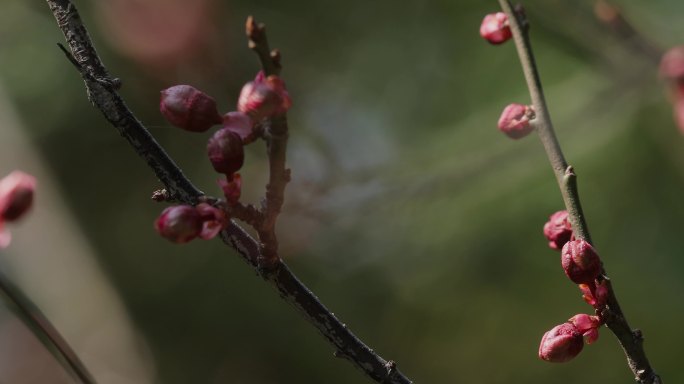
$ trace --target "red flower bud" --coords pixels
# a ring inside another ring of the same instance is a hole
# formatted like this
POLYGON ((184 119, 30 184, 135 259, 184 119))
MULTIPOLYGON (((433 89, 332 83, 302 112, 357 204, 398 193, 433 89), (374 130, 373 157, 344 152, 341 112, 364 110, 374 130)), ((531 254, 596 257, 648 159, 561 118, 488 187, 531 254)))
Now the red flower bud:
POLYGON ((509 25, 508 18, 506 14, 502 12, 496 12, 498 13, 489 14, 484 17, 480 29, 480 35, 489 42, 496 45, 501 44, 510 39, 512 35, 509 25))
POLYGON ((36 182, 35 177, 20 171, 14 171, 0 180, 0 222, 11 222, 20 219, 32 206, 36 182))
POLYGON ((265 117, 271 117, 275 115, 283 115, 291 106, 291 99, 283 81, 277 76, 273 75, 265 77, 263 72, 259 72, 256 77, 255 80, 244 85, 241 91, 238 102, 238 110, 247 114, 257 121, 265 117))
POLYGON ((554 327, 544 334, 539 347, 538 355, 542 360, 559 363, 569 361, 578 355, 583 350, 583 335, 574 324, 567 322, 554 327))
POLYGON ((593 285, 595 280, 601 272, 601 261, 598 255, 592 246, 584 240, 571 240, 564 245, 561 252, 561 260, 562 266, 567 276, 576 284, 582 284, 593 285))
POLYGON ((526 136, 533 131, 533 127, 530 125, 530 121, 534 116, 534 111, 532 107, 514 103, 507 106, 503 111, 498 122, 498 129, 513 139, 519 139, 526 136))
POLYGON ((253 126, 254 125, 252 119, 246 114, 242 112, 227 112, 223 117, 223 128, 231 131, 237 134, 244 141, 252 134, 253 126))
POLYGON ((190 241, 201 234, 203 222, 201 215, 193 206, 187 205, 170 206, 163 210, 161 214, 157 219, 154 224, 156 231, 163 237, 175 243, 185 243, 190 241))
POLYGON ((214 99, 206 94, 189 85, 177 85, 161 91, 160 111, 165 118, 173 125, 188 131, 199 132, 204 132, 214 125, 222 123, 222 117, 218 114, 216 103, 214 99))
POLYGON ((661 58, 660 67, 660 75, 666 79, 675 80, 679 80, 684 78, 684 46, 678 46, 668 50, 661 58))
POLYGON ((565 210, 561 210, 556 212, 549 217, 549 221, 546 222, 543 228, 543 232, 545 236, 549 241, 548 245, 550 248, 560 250, 565 243, 569 241, 572 235, 572 230, 571 225, 568 219, 568 212, 565 210))
POLYGON ((222 190, 226 199, 229 204, 233 204, 237 203, 241 195, 242 182, 240 173, 236 173, 231 176, 226 175, 226 179, 219 179, 218 183, 222 190))
POLYGON ((578 332, 583 335, 587 344, 591 344, 597 340, 599 336, 598 329, 602 324, 601 319, 597 316, 592 316, 585 314, 578 314, 567 320, 577 328, 578 332))
POLYGON ((195 207, 201 218, 202 222, 202 229, 199 235, 200 238, 207 240, 214 238, 217 234, 227 226, 228 222, 228 217, 224 211, 207 203, 200 203, 195 207))
POLYGON ((215 170, 220 173, 231 175, 237 171, 243 166, 244 160, 244 153, 243 142, 239 135, 226 128, 217 131, 208 141, 207 149, 209 158, 215 170))

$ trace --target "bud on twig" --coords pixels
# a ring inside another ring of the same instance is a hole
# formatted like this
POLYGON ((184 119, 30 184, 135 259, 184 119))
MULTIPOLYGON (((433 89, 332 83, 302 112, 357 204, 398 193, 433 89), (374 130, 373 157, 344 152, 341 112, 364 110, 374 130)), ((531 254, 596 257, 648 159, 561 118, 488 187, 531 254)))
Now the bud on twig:
POLYGON ((504 43, 512 37, 511 28, 510 30, 507 14, 501 12, 485 15, 480 28, 480 35, 490 43, 496 45, 504 43))
POLYGON ((569 361, 578 355, 582 350, 584 345, 582 333, 571 323, 567 322, 556 326, 544 334, 541 341, 538 353, 539 358, 545 361, 559 363, 569 361))
POLYGON ((567 276, 576 284, 586 284, 592 286, 595 284, 595 280, 601 272, 601 261, 598 255, 592 246, 584 240, 570 240, 563 246, 561 254, 561 260, 562 266, 567 276))
POLYGON ((179 244, 188 242, 199 236, 202 229, 203 222, 200 214, 193 206, 187 205, 178 205, 165 208, 154 224, 156 231, 163 237, 171 241, 179 244))
POLYGON ((277 76, 273 75, 266 77, 261 70, 257 75, 254 81, 245 84, 241 91, 238 102, 238 110, 249 115, 256 121, 266 117, 271 117, 275 115, 283 115, 291 106, 291 99, 283 81, 277 76))
POLYGON ((214 99, 206 94, 189 85, 177 85, 161 91, 160 110, 163 116, 173 125, 188 131, 197 132, 204 132, 213 126, 222 122, 222 117, 218 114, 216 103, 214 99))
POLYGON ((207 146, 207 150, 209 158, 215 170, 220 173, 231 175, 239 170, 243 166, 244 160, 244 153, 243 142, 239 135, 228 129, 223 128, 217 131, 209 140, 207 146))
POLYGON ((512 139, 519 139, 526 136, 533 131, 533 127, 530 124, 530 120, 535 117, 533 107, 520 104, 513 103, 510 104, 503 110, 498 122, 498 129, 512 139))
POLYGON ((568 212, 565 210, 561 210, 556 212, 549 217, 549 221, 546 222, 543 228, 543 233, 549 242, 548 244, 550 248, 560 250, 566 242, 570 241, 572 234, 572 230, 571 225, 568 219, 568 212))

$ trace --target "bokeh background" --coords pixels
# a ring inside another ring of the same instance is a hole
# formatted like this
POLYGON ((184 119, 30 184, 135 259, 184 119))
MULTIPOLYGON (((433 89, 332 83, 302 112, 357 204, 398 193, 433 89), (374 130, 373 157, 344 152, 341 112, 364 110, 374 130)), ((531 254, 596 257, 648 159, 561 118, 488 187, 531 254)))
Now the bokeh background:
MULTIPOLYGON (((400 369, 419 383, 627 383, 633 381, 615 337, 607 330, 571 364, 546 364, 535 356, 542 333, 573 315, 590 311, 575 286, 563 276, 557 252, 548 249, 540 229, 550 214, 562 208, 560 194, 537 137, 512 142, 495 129, 500 110, 509 102, 530 102, 513 44, 492 47, 478 36, 482 15, 497 10, 496 1, 235 0, 104 0, 76 2, 108 70, 125 82, 121 95, 193 180, 208 194, 220 194, 204 150, 208 135, 183 132, 168 125, 158 112, 159 89, 180 83, 191 84, 215 96, 223 112, 234 110, 240 87, 255 75, 259 64, 244 42, 244 19, 250 14, 267 23, 271 45, 282 49, 285 80, 293 97, 289 164, 294 174, 278 229, 283 258, 320 299, 383 357, 397 361, 400 369)), ((156 236, 151 224, 163 207, 148 198, 160 185, 150 170, 87 101, 81 79, 54 44, 64 41, 45 2, 0 1, 0 170, 3 175, 16 168, 36 173, 42 186, 33 215, 12 229, 16 242, 0 256, 0 268, 26 290, 61 329, 102 383, 369 383, 348 363, 334 358, 332 348, 231 250, 218 241, 175 246, 156 236)), ((613 1, 641 35, 627 39, 596 17, 593 0, 529 0, 525 2, 532 29, 532 39, 555 126, 569 162, 576 167, 588 225, 631 324, 644 330, 647 354, 666 383, 683 382, 684 260, 683 231, 684 139, 673 122, 668 85, 657 76, 657 51, 684 43, 684 4, 679 0, 613 1)), ((55 383, 70 382, 5 307, 0 312, 0 381, 7 383, 55 383)), ((257 202, 265 185, 266 158, 261 143, 249 147, 244 172, 244 200, 257 202)))

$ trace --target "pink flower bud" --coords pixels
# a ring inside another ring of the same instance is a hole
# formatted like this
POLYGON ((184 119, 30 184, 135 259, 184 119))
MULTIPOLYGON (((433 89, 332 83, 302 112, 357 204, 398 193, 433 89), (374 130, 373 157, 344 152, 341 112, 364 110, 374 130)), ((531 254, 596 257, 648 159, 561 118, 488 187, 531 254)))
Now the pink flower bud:
POLYGON ((35 177, 20 171, 14 171, 0 180, 0 222, 11 222, 20 219, 32 206, 36 182, 35 177))
POLYGON ((591 286, 595 284, 595 280, 601 272, 601 261, 598 255, 592 246, 584 240, 571 240, 564 245, 561 252, 561 260, 562 266, 567 276, 576 284, 586 284, 591 286))
POLYGON ((160 110, 162 114, 171 124, 182 129, 195 132, 204 132, 214 125, 222 123, 222 117, 218 114, 216 103, 214 99, 206 94, 189 85, 177 85, 161 91, 160 110))
POLYGON ((249 115, 256 121, 266 117, 270 117, 284 114, 291 106, 291 99, 283 81, 277 76, 273 75, 266 77, 260 71, 255 80, 244 85, 241 91, 238 102, 238 110, 249 115))
POLYGON ((175 243, 186 243, 199 236, 202 230, 203 222, 200 214, 193 206, 187 205, 170 206, 163 210, 161 214, 157 219, 154 224, 156 231, 163 237, 175 243))
POLYGON ((526 136, 533 131, 533 127, 530 125, 530 121, 534 116, 534 111, 532 106, 526 106, 521 104, 511 103, 503 111, 498 122, 498 129, 508 136, 513 139, 519 139, 526 136))
POLYGON ((240 173, 236 173, 231 176, 226 175, 226 179, 219 179, 218 183, 222 190, 226 199, 229 204, 233 204, 237 203, 241 195, 242 180, 240 173))
POLYGON ((548 244, 550 248, 560 250, 566 242, 570 240, 572 233, 571 225, 568 219, 568 212, 565 210, 561 210, 556 212, 550 216, 549 221, 546 222, 543 228, 543 233, 549 242, 548 244))
POLYGON ((566 362, 577 356, 583 350, 583 336, 576 326, 569 322, 567 322, 554 327, 544 334, 539 347, 538 356, 543 360, 557 363, 566 362))
POLYGON ((195 207, 201 218, 202 222, 202 229, 199 235, 200 238, 207 240, 214 238, 217 234, 227 226, 228 222, 228 217, 224 211, 207 203, 200 203, 195 207))
POLYGON ((244 160, 244 151, 242 139, 235 133, 228 129, 223 128, 217 131, 209 140, 207 146, 207 150, 209 158, 215 170, 220 173, 231 175, 237 171, 243 166, 244 160))
POLYGON ((660 67, 660 75, 666 79, 677 80, 684 79, 684 46, 678 46, 668 50, 661 58, 660 67))
POLYGON ((237 134, 244 141, 249 138, 253 131, 253 122, 251 118, 246 114, 242 112, 227 112, 223 117, 223 128, 231 131, 237 134))
POLYGON ((585 314, 578 314, 569 319, 569 322, 577 328, 578 332, 582 334, 587 344, 591 344, 597 340, 599 336, 598 329, 602 324, 601 319, 597 316, 592 316, 585 314))
POLYGON ((490 43, 496 45, 501 44, 510 39, 512 35, 509 25, 508 18, 506 14, 502 12, 496 12, 498 13, 489 14, 484 17, 480 29, 480 35, 490 43))

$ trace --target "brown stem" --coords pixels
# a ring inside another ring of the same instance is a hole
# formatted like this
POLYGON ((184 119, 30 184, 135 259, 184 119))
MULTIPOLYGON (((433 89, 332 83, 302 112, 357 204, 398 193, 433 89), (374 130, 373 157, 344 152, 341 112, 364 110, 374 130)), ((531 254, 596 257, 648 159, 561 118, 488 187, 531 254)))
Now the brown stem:
MULTIPOLYGON (((74 63, 84 79, 89 100, 103 113, 105 117, 146 161, 166 188, 171 197, 181 202, 195 204, 203 194, 186 177, 128 108, 116 91, 120 83, 111 79, 96 52, 75 7, 70 0, 46 0, 56 19, 66 39, 73 56, 69 58, 74 63)), ((358 369, 377 382, 393 384, 407 384, 412 382, 396 369, 396 365, 383 359, 358 338, 324 306, 310 290, 304 286, 278 257, 268 268, 261 268, 262 248, 243 228, 231 221, 230 225, 221 233, 222 240, 236 251, 268 282, 278 291, 283 300, 293 305, 335 348, 335 354, 346 358, 358 369)), ((279 54, 269 53, 270 62, 264 69, 266 74, 277 74, 279 70, 279 54)), ((263 63, 266 56, 257 51, 263 63)), ((284 154, 281 161, 284 168, 284 154)), ((280 175, 289 175, 286 171, 280 175)), ((263 33, 263 26, 258 29, 263 33)))
MULTIPOLYGON (((515 10, 508 0, 499 0, 501 7, 507 15, 530 94, 536 113, 536 117, 532 122, 542 142, 557 179, 569 216, 576 238, 585 240, 592 243, 580 202, 575 173, 572 167, 567 165, 554 131, 543 92, 538 70, 536 66, 528 33, 529 25, 521 8, 515 10)), ((619 305, 610 281, 604 269, 603 273, 608 291, 608 298, 606 304, 600 313, 606 324, 618 339, 626 355, 629 366, 638 382, 644 384, 658 384, 662 382, 650 365, 642 345, 643 339, 640 331, 631 329, 619 305)))

